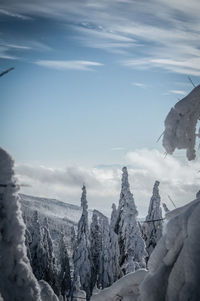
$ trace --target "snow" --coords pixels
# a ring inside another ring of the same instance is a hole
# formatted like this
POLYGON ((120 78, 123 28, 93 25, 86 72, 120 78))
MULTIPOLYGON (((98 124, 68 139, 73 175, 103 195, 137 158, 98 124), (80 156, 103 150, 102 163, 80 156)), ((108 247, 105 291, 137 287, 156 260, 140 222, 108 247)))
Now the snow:
POLYGON ((82 214, 78 224, 77 242, 77 246, 74 255, 74 282, 75 280, 75 283, 80 275, 80 280, 81 286, 85 291, 87 295, 87 299, 88 297, 89 299, 91 287, 90 289, 91 273, 91 258, 90 249, 89 238, 88 217, 88 208, 86 194, 86 188, 83 184, 82 190, 81 201, 82 210, 82 214))
POLYGON ((170 301, 200 301, 200 276, 199 272, 200 268, 200 262, 199 258, 200 250, 200 244, 199 240, 200 226, 199 220, 200 212, 200 199, 197 199, 182 207, 169 212, 165 215, 168 221, 164 233, 150 257, 148 264, 149 271, 143 270, 138 270, 134 273, 130 273, 116 282, 110 287, 103 290, 98 294, 92 296, 91 301, 114 301, 118 300, 135 301, 153 301, 157 300, 170 301))
POLYGON ((117 212, 117 219, 115 227, 115 231, 118 235, 119 246, 120 252, 120 265, 123 272, 125 274, 132 272, 140 268, 144 268, 146 266, 145 262, 145 258, 147 255, 145 248, 145 243, 142 237, 142 235, 136 219, 138 213, 135 204, 133 196, 130 190, 130 187, 128 179, 128 172, 126 167, 123 167, 122 172, 122 183, 119 204, 117 212))
POLYGON ((0 271, 1 269, 0 278, 0 292, 4 300, 26 301, 27 300, 40 301, 40 292, 38 284, 32 272, 27 255, 27 251, 25 245, 25 226, 21 214, 18 195, 18 189, 14 177, 13 165, 14 163, 12 159, 7 152, 0 148, 0 185, 1 183, 0 192, 0 271))
POLYGON ((172 154, 176 148, 179 149, 186 149, 186 152, 188 160, 192 160, 195 159, 196 155, 195 151, 196 133, 195 134, 197 122, 200 117, 200 85, 196 86, 188 95, 178 102, 176 104, 171 110, 167 116, 165 120, 165 129, 163 139, 163 145, 167 153, 172 154))
POLYGON ((81 289, 80 277, 78 276, 75 283, 73 290, 73 296, 72 300, 75 301, 84 301, 84 300, 86 301, 86 295, 85 291, 81 289))
POLYGON ((123 299, 123 301, 139 301, 139 286, 140 284, 143 280, 147 273, 147 271, 143 269, 142 269, 132 273, 130 273, 126 275, 114 283, 110 287, 103 290, 98 294, 93 294, 92 298, 91 296, 91 301, 119 301, 123 299))
POLYGON ((169 301, 200 300, 200 289, 199 284, 200 278, 199 274, 200 266, 199 253, 200 255, 200 244, 198 238, 200 231, 199 217, 200 215, 200 200, 197 199, 187 205, 170 212, 166 215, 167 219, 169 220, 166 227, 166 231, 151 256, 148 264, 149 270, 149 274, 145 279, 141 287, 141 300, 144 301, 148 300, 152 301, 156 299, 169 301))
POLYGON ((44 280, 40 280, 39 283, 41 291, 41 295, 42 301, 59 301, 58 297, 55 295, 52 289, 49 284, 45 281, 44 280))

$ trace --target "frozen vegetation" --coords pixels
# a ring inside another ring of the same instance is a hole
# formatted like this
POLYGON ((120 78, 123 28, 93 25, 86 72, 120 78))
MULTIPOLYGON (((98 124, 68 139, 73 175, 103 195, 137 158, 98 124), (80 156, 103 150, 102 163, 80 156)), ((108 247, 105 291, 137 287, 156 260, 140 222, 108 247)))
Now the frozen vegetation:
MULTIPOLYGON (((198 238, 200 230, 199 218, 200 214, 200 193, 198 192, 194 201, 182 207, 171 211, 163 204, 166 220, 164 230, 159 191, 159 181, 155 182, 146 220, 141 226, 137 219, 138 213, 128 180, 128 172, 126 166, 122 170, 122 181, 118 209, 114 203, 110 220, 95 209, 92 214, 88 209, 85 184, 83 185, 81 199, 81 208, 60 202, 56 200, 44 199, 22 195, 18 196, 18 187, 14 176, 13 161, 6 151, 0 148, 0 271, 0 301, 24 301, 28 300, 41 301, 78 301, 82 300, 101 301, 196 301, 200 300, 199 274, 200 266, 199 256, 200 252, 200 246, 198 238), (20 201, 22 206, 23 218, 20 207, 20 201), (79 220, 78 225, 76 219, 77 215, 79 220)), ((186 148, 188 160, 195 159, 195 152, 196 124, 199 117, 200 107, 199 101, 200 85, 172 109, 166 119, 163 144, 169 154, 177 148, 186 148)))
POLYGON ((196 156, 195 148, 196 136, 199 136, 199 134, 196 134, 196 128, 197 122, 200 117, 200 85, 192 90, 189 94, 177 103, 171 110, 167 116, 165 122, 165 127, 163 139, 163 145, 167 153, 172 154, 176 148, 179 149, 186 149, 186 152, 188 160, 193 160, 196 156))
POLYGON ((0 291, 1 295, 4 300, 11 300, 22 301, 31 300, 35 301, 40 300, 40 292, 38 283, 31 270, 28 258, 26 254, 25 239, 25 226, 23 221, 19 204, 19 199, 17 194, 18 188, 14 179, 13 162, 12 158, 8 155, 9 154, 0 147, 0 215, 0 291))
POLYGON ((150 201, 148 212, 145 222, 143 226, 143 231, 145 239, 146 245, 146 249, 149 257, 162 235, 162 227, 163 223, 162 214, 162 210, 160 204, 161 201, 159 193, 159 183, 160 182, 156 181, 153 188, 153 194, 150 201))

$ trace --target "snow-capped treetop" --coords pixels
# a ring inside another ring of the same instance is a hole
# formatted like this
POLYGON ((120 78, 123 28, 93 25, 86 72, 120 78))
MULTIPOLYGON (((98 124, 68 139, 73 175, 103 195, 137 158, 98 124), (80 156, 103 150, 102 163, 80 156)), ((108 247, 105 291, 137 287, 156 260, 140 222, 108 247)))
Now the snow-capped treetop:
POLYGON ((196 136, 200 135, 195 133, 196 129, 197 122, 200 117, 200 85, 196 86, 188 95, 178 102, 176 104, 170 111, 167 116, 165 120, 165 127, 163 139, 163 145, 167 153, 172 154, 176 148, 179 149, 186 149, 186 152, 188 160, 192 160, 196 158, 195 148, 196 136))
POLYGON ((81 200, 82 214, 78 224, 78 227, 77 240, 79 240, 81 239, 80 236, 82 233, 86 233, 88 237, 89 233, 88 222, 88 207, 86 195, 86 187, 87 186, 83 185, 82 190, 81 200))
POLYGON ((166 203, 162 203, 163 208, 165 212, 166 213, 170 211, 167 206, 166 203))
POLYGON ((160 198, 159 191, 159 187, 158 189, 160 182, 158 181, 156 181, 153 188, 153 194, 151 198, 150 203, 148 210, 148 214, 146 218, 147 222, 149 220, 161 219, 162 217, 162 211, 160 205, 161 200, 160 198))
POLYGON ((136 216, 138 214, 133 197, 133 195, 130 190, 130 187, 128 179, 128 174, 127 167, 123 167, 122 170, 122 174, 121 191, 120 195, 119 206, 118 211, 122 209, 125 204, 126 203, 130 205, 135 212, 136 216))
POLYGON ((10 155, 3 149, 1 147, 0 150, 0 184, 4 185, 11 184, 11 183, 14 184, 14 178, 13 180, 14 173, 13 168, 14 162, 10 155))
POLYGON ((83 185, 82 189, 81 204, 82 209, 83 207, 83 212, 85 212, 88 208, 87 200, 86 195, 86 187, 87 186, 83 185))

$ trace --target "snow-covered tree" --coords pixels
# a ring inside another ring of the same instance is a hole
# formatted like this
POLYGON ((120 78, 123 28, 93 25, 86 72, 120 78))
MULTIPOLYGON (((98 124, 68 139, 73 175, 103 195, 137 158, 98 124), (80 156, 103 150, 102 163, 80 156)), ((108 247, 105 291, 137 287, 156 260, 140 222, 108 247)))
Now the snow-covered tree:
POLYGON ((114 282, 119 279, 122 275, 122 272, 119 264, 120 260, 120 253, 118 240, 118 236, 114 231, 117 219, 117 211, 116 206, 114 203, 112 206, 112 211, 110 225, 110 235, 111 253, 111 260, 112 266, 113 282, 114 282))
POLYGON ((40 280, 42 279, 45 280, 46 259, 46 253, 44 248, 43 239, 42 229, 40 223, 38 216, 38 212, 36 210, 33 215, 33 219, 32 230, 33 230, 32 237, 32 241, 30 247, 31 253, 31 257, 32 261, 31 261, 33 272, 37 279, 40 280))
POLYGON ((108 219, 105 217, 103 221, 102 238, 102 249, 100 254, 99 271, 99 276, 102 289, 103 288, 110 286, 113 282, 113 277, 112 262, 112 258, 111 251, 112 251, 111 247, 110 234, 110 230, 109 226, 108 219))
POLYGON ((86 196, 86 188, 84 184, 82 188, 81 204, 82 210, 82 214, 78 224, 77 243, 77 244, 74 256, 74 282, 75 284, 79 275, 80 277, 80 281, 82 289, 83 288, 87 295, 87 299, 89 299, 91 291, 90 282, 91 284, 91 260, 90 251, 89 240, 88 219, 88 208, 86 196))
POLYGON ((97 282, 98 277, 99 279, 99 266, 100 256, 102 245, 102 235, 100 225, 98 220, 98 216, 96 210, 94 210, 93 213, 92 218, 92 222, 90 228, 90 244, 91 260, 92 264, 91 265, 91 288, 92 290, 97 282))
POLYGON ((53 248, 53 244, 49 229, 48 220, 48 219, 46 216, 44 220, 43 231, 43 245, 45 252, 45 259, 44 257, 45 263, 43 277, 42 279, 49 283, 49 284, 53 289, 56 294, 58 294, 59 293, 58 288, 57 274, 58 274, 55 263, 55 257, 53 248))
POLYGON ((120 265, 125 275, 126 274, 136 270, 140 268, 145 267, 145 258, 146 256, 145 243, 142 237, 136 218, 138 213, 136 209, 135 203, 130 188, 128 180, 128 175, 127 168, 123 166, 122 173, 122 184, 119 203, 117 221, 115 226, 115 230, 118 235, 120 252, 120 265))
POLYGON ((27 250, 27 255, 30 262, 31 264, 31 257, 30 244, 31 246, 32 238, 30 232, 26 226, 25 233, 25 243, 27 250))
POLYGON ((153 188, 153 194, 150 200, 150 202, 148 212, 145 223, 144 223, 146 238, 145 242, 146 244, 146 249, 148 253, 149 257, 162 235, 162 229, 163 223, 161 206, 161 201, 159 193, 159 181, 156 181, 153 188))
POLYGON ((81 289, 80 277, 78 276, 74 284, 73 288, 72 297, 72 301, 84 301, 84 300, 86 301, 86 295, 85 291, 81 289))
POLYGON ((13 161, 12 159, 6 151, 0 148, 0 293, 4 301, 12 300, 19 301, 40 301, 40 288, 32 272, 27 255, 25 244, 25 226, 23 221, 19 203, 18 192, 18 187, 14 178, 13 161))
POLYGON ((75 230, 73 225, 71 228, 70 242, 71 240, 71 247, 72 257, 74 257, 74 253, 76 248, 76 235, 75 230))
POLYGON ((66 301, 66 295, 68 296, 70 295, 71 287, 72 284, 71 281, 70 267, 68 254, 66 244, 64 239, 64 235, 62 232, 60 236, 59 247, 60 271, 59 276, 60 290, 61 294, 63 297, 63 301, 66 301))

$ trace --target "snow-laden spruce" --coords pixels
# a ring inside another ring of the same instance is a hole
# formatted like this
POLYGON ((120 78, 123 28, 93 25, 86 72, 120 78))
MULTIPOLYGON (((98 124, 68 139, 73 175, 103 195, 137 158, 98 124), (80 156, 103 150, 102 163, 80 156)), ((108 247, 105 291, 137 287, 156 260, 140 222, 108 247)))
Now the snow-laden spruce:
POLYGON ((60 288, 60 292, 63 297, 63 300, 66 300, 65 296, 67 295, 68 296, 70 295, 71 287, 71 282, 70 267, 68 254, 66 244, 64 239, 64 235, 62 232, 60 236, 59 247, 59 257, 60 267, 59 278, 60 288))
POLYGON ((102 248, 100 256, 99 271, 100 283, 102 288, 104 288, 109 286, 113 283, 113 279, 112 260, 112 256, 111 252, 112 250, 111 248, 110 233, 109 229, 110 231, 109 223, 107 218, 106 217, 103 221, 102 238, 102 248))
POLYGON ((58 274, 55 263, 55 257, 53 248, 53 244, 51 236, 49 229, 48 219, 47 216, 44 220, 43 231, 43 244, 45 252, 45 260, 44 275, 42 279, 46 281, 52 288, 57 295, 59 294, 58 283, 57 278, 58 274))
POLYGON ((200 117, 200 85, 196 86, 188 95, 178 102, 176 104, 171 110, 167 116, 165 120, 165 127, 163 139, 163 145, 167 153, 172 154, 176 148, 179 149, 187 149, 187 156, 188 160, 194 160, 196 155, 195 151, 196 133, 196 128, 197 122, 200 117))
POLYGON ((0 148, 0 293, 4 301, 40 301, 40 291, 38 283, 33 274, 27 257, 27 253, 25 245, 25 227, 19 206, 18 189, 14 177, 13 164, 14 164, 12 159, 6 151, 0 148))
POLYGON ((160 205, 161 201, 159 193, 159 183, 160 182, 156 181, 153 188, 153 194, 150 201, 148 212, 144 225, 143 224, 145 237, 146 249, 147 250, 149 257, 162 235, 162 227, 163 223, 161 206, 160 205))
POLYGON ((42 230, 37 211, 34 212, 32 230, 33 230, 32 237, 32 241, 30 246, 31 254, 31 261, 33 272, 37 279, 40 280, 42 279, 45 280, 46 259, 46 254, 44 246, 42 230))
POLYGON ((100 256, 102 248, 102 230, 99 223, 98 219, 98 215, 96 210, 93 211, 91 226, 90 227, 90 245, 91 259, 92 263, 91 266, 91 287, 94 288, 96 284, 100 285, 99 272, 100 256))
POLYGON ((71 226, 70 236, 70 240, 71 248, 72 257, 73 259, 74 255, 76 247, 76 235, 74 227, 75 226, 71 226))
POLYGON ((115 232, 114 230, 115 228, 117 217, 117 211, 116 206, 113 202, 112 207, 112 211, 110 223, 110 236, 111 252, 111 256, 112 272, 113 282, 114 282, 119 279, 122 275, 122 273, 119 262, 120 262, 120 253, 118 240, 118 236, 115 232))
POLYGON ((120 254, 120 265, 124 274, 135 271, 140 268, 144 268, 146 266, 145 262, 145 258, 147 255, 145 248, 145 243, 141 235, 141 232, 136 219, 138 214, 133 197, 132 193, 131 193, 128 179, 128 175, 127 168, 123 166, 122 173, 122 183, 119 203, 117 221, 115 226, 115 230, 118 235, 120 254))
POLYGON ((82 211, 82 215, 78 223, 77 244, 74 256, 74 283, 76 283, 78 278, 78 276, 80 276, 80 280, 81 286, 86 293, 87 295, 87 299, 89 299, 91 290, 90 284, 91 280, 91 262, 90 249, 89 240, 88 219, 88 208, 86 196, 86 188, 84 184, 82 190, 81 203, 82 211))
POLYGON ((80 277, 78 276, 74 284, 73 289, 72 299, 70 300, 77 301, 84 301, 84 300, 86 301, 86 293, 85 291, 81 289, 80 277))

